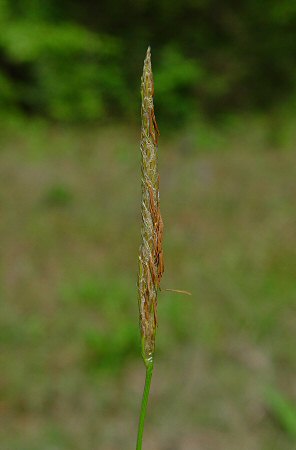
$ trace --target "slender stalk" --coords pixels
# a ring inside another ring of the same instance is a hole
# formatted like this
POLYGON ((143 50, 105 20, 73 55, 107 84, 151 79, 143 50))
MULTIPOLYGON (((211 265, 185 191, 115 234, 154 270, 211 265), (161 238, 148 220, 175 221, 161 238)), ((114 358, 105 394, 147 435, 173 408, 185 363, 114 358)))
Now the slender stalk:
POLYGON ((153 371, 153 361, 148 365, 146 367, 146 375, 141 406, 139 421, 137 443, 136 450, 142 450, 143 433, 146 414, 149 395, 151 382, 153 371))

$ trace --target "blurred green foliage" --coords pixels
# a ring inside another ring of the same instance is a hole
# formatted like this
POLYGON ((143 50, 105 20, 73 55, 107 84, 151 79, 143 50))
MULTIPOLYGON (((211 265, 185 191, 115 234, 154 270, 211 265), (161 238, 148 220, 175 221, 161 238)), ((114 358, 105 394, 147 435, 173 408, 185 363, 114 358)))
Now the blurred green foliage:
POLYGON ((259 3, 253 0, 242 2, 221 2, 217 0, 191 0, 124 2, 117 0, 88 1, 48 0, 41 2, 34 0, 2 0, 0 7, 0 110, 2 114, 21 112, 44 116, 55 121, 90 121, 119 116, 125 118, 135 117, 138 110, 139 81, 144 54, 148 44, 152 45, 154 70, 157 86, 156 103, 165 122, 174 124, 189 119, 195 114, 213 115, 227 111, 269 109, 284 103, 288 98, 295 97, 296 77, 296 8, 294 0, 264 0, 259 3))
POLYGON ((288 433, 293 440, 296 440, 296 406, 290 401, 286 399, 281 392, 271 386, 267 391, 266 396, 266 400, 271 413, 276 422, 282 427, 284 431, 288 433))
MULTIPOLYGON (((123 105, 125 97, 125 87, 122 81, 122 77, 115 62, 119 48, 114 38, 98 35, 77 24, 64 21, 57 23, 41 16, 43 11, 35 10, 36 2, 25 2, 33 15, 25 16, 17 12, 18 8, 9 3, 4 1, 0 13, 1 34, 0 41, 1 63, 0 68, 2 112, 20 110, 31 113, 42 115, 58 121, 67 121, 99 119, 108 114, 108 108, 114 97, 119 108, 123 105)), ((48 7, 44 2, 44 8, 48 7)))
POLYGON ((75 304, 79 307, 84 307, 96 314, 102 315, 103 319, 103 325, 85 329, 82 334, 85 345, 86 356, 85 359, 86 365, 90 371, 112 372, 121 368, 123 363, 131 356, 138 356, 140 351, 140 346, 138 332, 130 315, 130 298, 135 297, 134 287, 133 284, 128 284, 127 280, 116 277, 111 279, 107 277, 100 279, 96 277, 84 277, 79 278, 77 282, 73 282, 64 286, 61 290, 62 297, 68 305, 75 304))
POLYGON ((61 184, 55 184, 49 188, 44 197, 44 202, 47 207, 63 207, 68 205, 72 203, 73 197, 71 190, 68 187, 61 184))

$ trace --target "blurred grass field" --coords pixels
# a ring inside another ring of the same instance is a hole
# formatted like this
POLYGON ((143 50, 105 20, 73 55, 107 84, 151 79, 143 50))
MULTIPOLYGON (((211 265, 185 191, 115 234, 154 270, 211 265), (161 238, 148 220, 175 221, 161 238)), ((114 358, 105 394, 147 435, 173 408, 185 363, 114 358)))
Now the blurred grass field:
MULTIPOLYGON (((136 128, 112 125, 97 129, 51 126, 36 122, 1 130, 0 142, 1 322, 1 450, 118 450, 134 448, 144 369, 140 356, 136 280, 140 224, 139 132, 136 128)), ((162 290, 159 300, 159 323, 156 364, 145 434, 145 450, 292 450, 296 448, 295 320, 296 276, 296 155, 292 137, 283 148, 278 148, 278 136, 258 122, 249 124, 233 123, 221 130, 195 125, 166 138, 164 131, 160 141, 161 204, 165 228, 165 273, 162 287, 191 290, 192 298, 162 290)))

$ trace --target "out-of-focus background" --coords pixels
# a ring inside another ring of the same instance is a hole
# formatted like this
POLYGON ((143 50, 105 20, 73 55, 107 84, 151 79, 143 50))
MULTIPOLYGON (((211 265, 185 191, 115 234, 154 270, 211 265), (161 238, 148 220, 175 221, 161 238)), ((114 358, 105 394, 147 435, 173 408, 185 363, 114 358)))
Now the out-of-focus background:
POLYGON ((165 229, 165 274, 162 287, 191 290, 192 298, 164 291, 160 294, 156 365, 145 432, 145 450, 292 450, 296 448, 295 320, 296 274, 296 3, 292 0, 232 1, 210 0, 138 1, 0 0, 0 189, 1 403, 1 450, 121 450, 134 448, 145 371, 140 355, 136 283, 138 245, 140 241, 140 102, 139 87, 143 61, 148 44, 152 45, 156 113, 161 131, 160 145, 161 203, 165 229))

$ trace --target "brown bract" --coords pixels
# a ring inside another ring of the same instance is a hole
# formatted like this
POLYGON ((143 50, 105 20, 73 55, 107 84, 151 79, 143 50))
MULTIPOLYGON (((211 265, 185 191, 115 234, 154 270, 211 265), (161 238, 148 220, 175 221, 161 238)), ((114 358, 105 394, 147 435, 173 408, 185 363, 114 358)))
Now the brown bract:
POLYGON ((155 338, 157 323, 157 295, 160 288, 160 282, 164 269, 162 243, 163 231, 163 223, 160 212, 159 193, 159 176, 157 164, 157 157, 159 132, 155 116, 153 101, 154 89, 153 76, 151 66, 151 53, 149 47, 145 58, 143 72, 141 87, 142 104, 141 115, 142 119, 141 136, 141 142, 142 196, 141 209, 142 215, 141 242, 139 254, 139 273, 138 280, 139 298, 140 326, 142 338, 142 352, 144 360, 146 364, 152 360, 155 346, 155 338))

